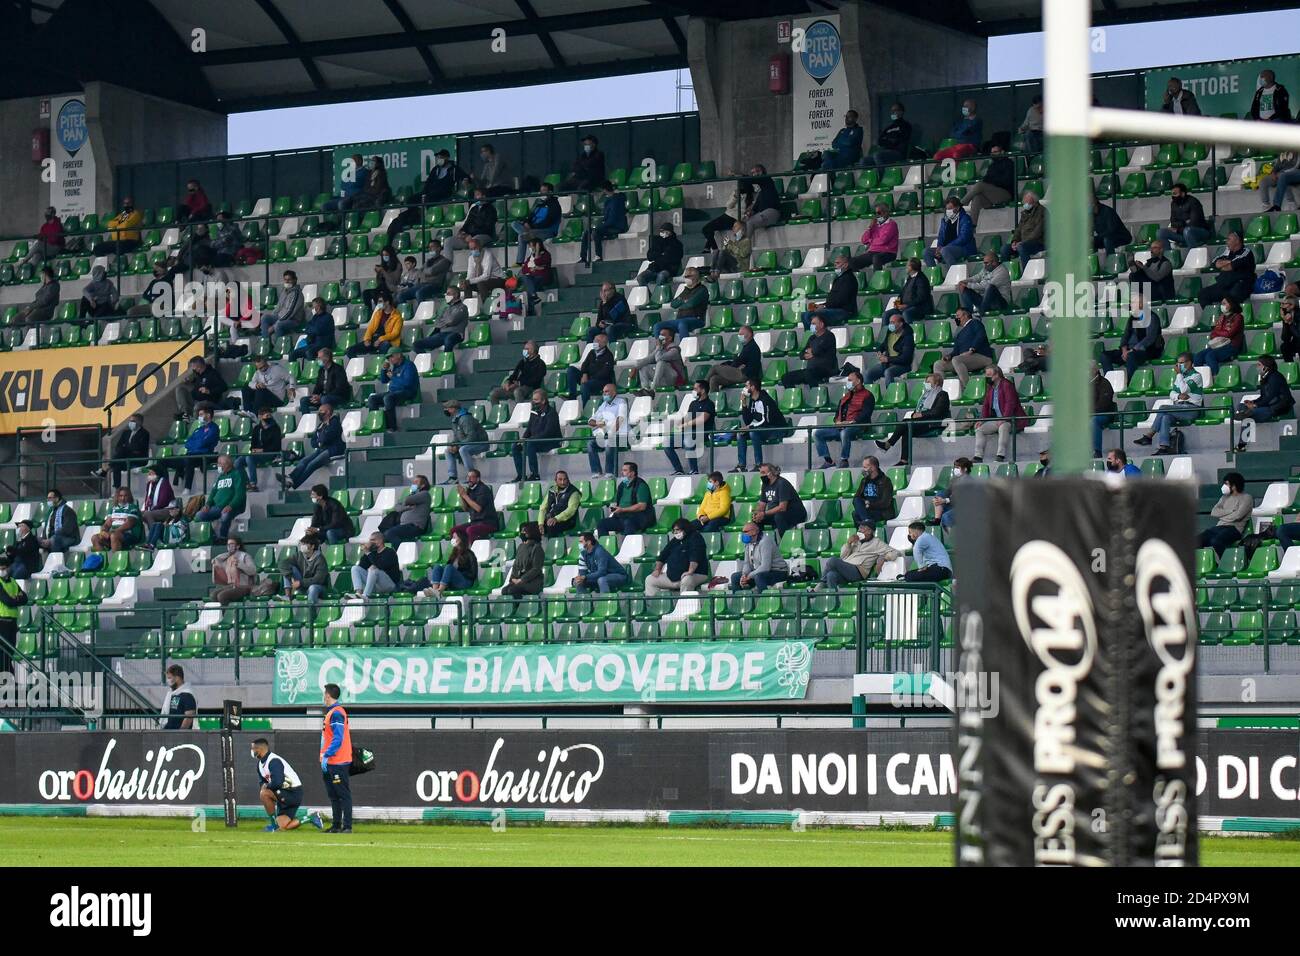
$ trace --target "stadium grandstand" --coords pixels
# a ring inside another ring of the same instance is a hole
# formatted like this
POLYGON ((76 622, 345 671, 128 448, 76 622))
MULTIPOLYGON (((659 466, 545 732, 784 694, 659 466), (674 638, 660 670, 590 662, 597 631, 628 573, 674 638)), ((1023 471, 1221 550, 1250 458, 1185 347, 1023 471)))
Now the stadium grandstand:
MULTIPOLYGON (((962 484, 1055 476, 1053 294, 1088 298, 1088 467, 1118 481, 1193 488, 1201 718, 1267 723, 1300 705, 1300 449, 1293 394, 1300 385, 1300 180, 1294 152, 1228 143, 1098 137, 1089 144, 1092 254, 1076 288, 1051 289, 1051 219, 1081 188, 1055 183, 1046 156, 1042 82, 988 83, 987 37, 1042 29, 1040 3, 964 0, 927 5, 809 0, 477 3, 126 0, 120 3, 5 3, 3 133, 10 169, 0 189, 0 542, 25 598, 0 646, 13 671, 87 668, 109 684, 98 712, 70 698, 0 709, 11 729, 155 727, 176 664, 196 699, 195 729, 217 729, 224 700, 242 701, 245 729, 314 730, 327 663, 356 684, 354 722, 379 728, 622 726, 842 729, 950 726, 931 679, 958 670, 959 624, 953 593, 965 527, 987 516, 959 507, 962 484), (672 70, 690 69, 698 111, 513 129, 445 130, 418 114, 388 139, 244 156, 225 152, 225 123, 232 112, 672 70), (666 648, 755 655, 753 681, 661 678, 634 693, 630 673, 595 683, 540 676, 568 653, 649 655, 666 648), (411 652, 488 662, 479 688, 417 694, 415 669, 381 691, 380 662, 411 652), (488 55, 496 27, 512 45, 507 56, 488 55)), ((1295 123, 1297 55, 1094 75, 1095 106, 1295 123)), ((1288 3, 1115 3, 1097 4, 1095 25, 1286 7, 1288 3)))

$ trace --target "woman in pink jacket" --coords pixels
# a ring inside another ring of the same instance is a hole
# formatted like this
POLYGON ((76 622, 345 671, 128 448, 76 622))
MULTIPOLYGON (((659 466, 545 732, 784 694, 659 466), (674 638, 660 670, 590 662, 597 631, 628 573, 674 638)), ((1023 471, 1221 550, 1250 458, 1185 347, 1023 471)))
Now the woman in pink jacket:
POLYGON ((890 215, 889 209, 882 204, 877 204, 875 218, 860 238, 866 251, 851 258, 849 264, 851 270, 858 271, 869 265, 878 269, 897 259, 899 247, 899 232, 897 224, 890 215))

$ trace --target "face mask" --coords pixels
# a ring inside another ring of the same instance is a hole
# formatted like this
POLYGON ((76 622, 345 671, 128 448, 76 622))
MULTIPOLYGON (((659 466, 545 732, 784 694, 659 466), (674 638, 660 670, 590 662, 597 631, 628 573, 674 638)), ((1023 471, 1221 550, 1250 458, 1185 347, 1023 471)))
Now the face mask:
POLYGON ((1106 466, 1108 471, 1117 472, 1121 470, 1121 467, 1118 462, 1110 462, 1108 461, 1106 466))
POLYGON ((472 250, 469 255, 474 258, 479 258, 481 255, 481 250, 472 250))
POLYGON ((679 531, 680 532, 674 532, 672 536, 675 540, 680 541, 684 540, 685 534, 679 531))
POLYGON ((901 325, 896 322, 891 322, 890 326, 890 330, 895 333, 899 332, 901 329, 901 325))
POLYGON ((900 119, 900 114, 896 112, 891 112, 890 117, 892 121, 896 121, 900 119))
POLYGON ((868 540, 868 536, 863 532, 858 532, 857 536, 859 540, 864 542, 868 540))
POLYGON ((1181 373, 1185 373, 1187 369, 1183 363, 1179 362, 1176 366, 1177 371, 1181 373))
POLYGON ((10 569, 7 567, 3 568, 0 568, 0 579, 7 579, 10 577, 11 573, 10 569))
POLYGON ((928 394, 934 391, 935 387, 932 383, 927 381, 923 385, 923 393, 928 394))
POLYGON ((843 267, 836 267, 834 271, 837 277, 843 274, 845 270, 843 267))
POLYGON ((1231 486, 1225 482, 1221 487, 1221 491, 1224 496, 1230 495, 1232 491, 1231 486))
POLYGON ((965 469, 961 468, 954 468, 953 472, 954 476, 960 477, 965 475, 966 473, 965 469))
POLYGON ((524 349, 522 352, 523 357, 526 359, 530 358, 530 354, 528 350, 524 349))
POLYGON ((410 492, 413 494, 420 492, 420 486, 417 484, 412 484, 410 487, 410 492))
POLYGON ((1267 369, 1259 366, 1258 370, 1260 379, 1262 380, 1269 373, 1267 369))
POLYGON ((877 224, 882 224, 886 221, 886 217, 882 215, 878 215, 874 218, 877 224))
POLYGON ((604 395, 602 403, 607 405, 612 403, 614 399, 613 397, 608 395, 604 395))
POLYGON ((590 145, 583 145, 583 152, 586 154, 591 154, 595 148, 590 145))
POLYGON ((716 491, 718 486, 717 486, 716 482, 710 480, 707 483, 707 487, 709 491, 716 491))
POLYGON ((668 340, 660 338, 659 343, 661 348, 667 348, 669 344, 668 340))
POLYGON ((308 555, 312 552, 310 546, 304 544, 299 546, 299 552, 304 555, 308 555))
POLYGON ((955 222, 958 217, 958 211, 955 209, 951 209, 945 212, 946 219, 951 222, 955 222))
POLYGON ((1025 202, 1022 204, 1024 210, 1028 211, 1035 205, 1031 202, 1025 202))
POLYGON ((451 296, 445 296, 445 300, 449 305, 455 303, 455 297, 451 296))
POLYGON ((631 479, 625 475, 620 478, 620 484, 625 485, 630 484, 631 479))
POLYGON ((962 117, 969 117, 971 112, 970 108, 963 106, 961 110, 962 117))
POLYGON ((747 545, 753 543, 753 538, 750 534, 746 533, 741 533, 741 542, 747 545))
POLYGON ((671 235, 671 233, 661 232, 659 238, 667 240, 671 235))
POLYGON ((53 508, 57 506, 58 502, 52 499, 47 499, 47 503, 50 508, 53 508))
POLYGON ((131 421, 126 424, 129 431, 136 431, 139 427, 139 423, 131 421))
POLYGON ((439 157, 436 160, 436 165, 440 167, 444 166, 446 162, 445 158, 439 157))
POLYGON ((313 505, 320 505, 322 500, 319 496, 312 496, 311 501, 313 505))
POLYGON ((132 212, 134 208, 133 205, 128 204, 123 207, 124 212, 132 212))

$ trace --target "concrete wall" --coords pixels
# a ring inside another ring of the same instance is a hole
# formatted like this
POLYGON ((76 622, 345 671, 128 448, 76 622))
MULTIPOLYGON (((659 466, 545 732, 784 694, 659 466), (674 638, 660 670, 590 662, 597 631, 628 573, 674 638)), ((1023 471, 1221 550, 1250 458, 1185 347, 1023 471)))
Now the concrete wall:
MULTIPOLYGON (((93 82, 85 85, 87 116, 96 165, 97 208, 101 213, 112 209, 114 203, 113 172, 117 165, 152 160, 179 159, 223 154, 227 149, 227 118, 222 114, 212 113, 101 82, 93 82)), ((0 101, 0 155, 13 158, 6 177, 0 177, 0 235, 31 235, 41 223, 41 212, 49 201, 49 185, 40 181, 40 166, 30 160, 30 139, 33 130, 50 124, 39 118, 40 97, 0 101)))
MULTIPOLYGON (((687 27, 688 58, 700 114, 702 159, 715 159, 719 172, 740 171, 759 161, 773 171, 789 169, 792 164, 793 108, 789 94, 779 95, 768 92, 768 60, 774 54, 791 54, 790 45, 777 43, 777 18, 729 22, 692 17, 687 27)), ((868 3, 845 3, 839 10, 843 50, 851 100, 873 139, 871 98, 880 91, 985 82, 987 78, 987 41, 868 3)))

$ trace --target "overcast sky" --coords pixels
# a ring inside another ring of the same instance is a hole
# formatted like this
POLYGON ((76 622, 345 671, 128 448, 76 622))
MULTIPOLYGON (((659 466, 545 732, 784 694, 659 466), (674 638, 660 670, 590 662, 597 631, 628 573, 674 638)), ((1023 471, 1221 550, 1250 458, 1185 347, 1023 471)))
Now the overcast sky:
MULTIPOLYGON (((627 116, 632 104, 636 115, 673 112, 696 107, 690 91, 678 91, 678 82, 689 84, 689 72, 667 72, 520 88, 236 114, 229 119, 229 153, 299 148, 435 134, 553 124, 627 116)), ((1111 27, 1105 29, 1105 52, 1094 54, 1092 64, 1095 72, 1294 53, 1300 45, 1300 9, 1111 27)), ((1041 33, 992 38, 988 47, 990 83, 1041 77, 1043 60, 1041 33)), ((926 86, 924 70, 918 73, 917 88, 926 86)))

